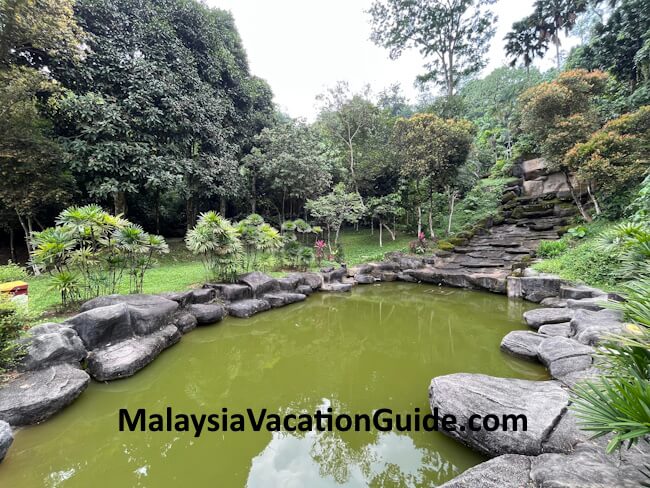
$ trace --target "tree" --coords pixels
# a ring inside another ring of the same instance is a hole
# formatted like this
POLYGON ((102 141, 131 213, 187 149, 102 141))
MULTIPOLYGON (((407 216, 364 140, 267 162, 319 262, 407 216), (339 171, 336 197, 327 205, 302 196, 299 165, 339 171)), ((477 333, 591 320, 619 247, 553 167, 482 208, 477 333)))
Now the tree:
POLYGON ((527 73, 529 73, 530 68, 535 58, 542 58, 548 49, 548 44, 537 34, 534 18, 529 17, 513 24, 512 31, 507 34, 505 38, 506 43, 505 48, 506 54, 511 58, 510 67, 516 67, 518 60, 522 61, 527 73))
POLYGON ((379 237, 379 243, 380 247, 383 247, 383 235, 382 228, 385 228, 389 233, 393 242, 395 239, 395 230, 390 228, 390 224, 401 211, 401 199, 399 194, 395 193, 380 197, 374 197, 369 199, 367 203, 367 207, 372 220, 377 219, 378 223, 379 237))
POLYGON ((341 227, 344 222, 355 223, 361 218, 366 209, 360 195, 355 192, 348 192, 344 184, 340 183, 334 187, 332 192, 317 199, 307 201, 306 207, 309 212, 317 221, 322 222, 326 225, 328 244, 332 250, 331 233, 334 230, 334 247, 338 244, 339 233, 341 227))
POLYGON ((262 191, 279 195, 280 199, 279 209, 280 219, 283 223, 286 216, 286 204, 288 200, 296 200, 299 208, 308 199, 318 197, 330 188, 332 179, 330 165, 325 155, 324 147, 315 130, 302 121, 288 120, 269 128, 265 128, 254 140, 255 148, 243 161, 249 172, 251 204, 257 206, 258 192, 262 191))
POLYGON ((444 88, 447 96, 452 97, 460 82, 470 76, 478 72, 485 66, 487 49, 495 31, 496 16, 489 8, 496 0, 452 0, 444 1, 414 0, 376 0, 369 11, 372 16, 372 40, 378 45, 389 49, 392 60, 398 58, 405 49, 416 47, 424 57, 431 60, 426 66, 428 72, 418 78, 420 82, 433 81, 444 88))
MULTIPOLYGON (((582 142, 575 145, 565 154, 565 164, 573 171, 579 179, 589 182, 588 190, 601 195, 600 201, 607 202, 611 206, 615 205, 628 190, 634 189, 639 185, 650 168, 650 106, 646 106, 635 112, 624 115, 609 122, 582 142)), ((594 202, 598 201, 594 195, 594 202)))
POLYGON ((333 140, 344 145, 348 154, 349 186, 358 192, 358 186, 356 170, 355 152, 358 141, 365 136, 377 117, 377 109, 369 99, 370 93, 367 85, 361 93, 352 93, 347 82, 338 82, 334 87, 318 97, 322 105, 319 115, 318 122, 333 140))
MULTIPOLYGON (((594 109, 595 98, 604 91, 608 77, 604 72, 588 72, 584 70, 571 70, 563 73, 555 80, 541 84, 526 91, 520 96, 521 110, 521 128, 535 139, 542 154, 548 161, 551 168, 563 172, 577 207, 585 220, 591 221, 591 217, 582 204, 580 194, 576 189, 571 175, 572 169, 567 163, 565 155, 574 145, 587 139, 592 132, 600 126, 599 116, 594 109)), ((588 192, 593 199, 592 188, 587 188, 588 192)), ((598 204, 594 201, 597 209, 598 204)))
POLYGON ((49 93, 57 88, 44 75, 35 69, 23 67, 14 67, 0 71, 0 131, 4 135, 0 139, 0 203, 5 207, 14 211, 24 233, 28 251, 32 250, 30 236, 41 212, 48 207, 56 207, 67 202, 74 188, 74 182, 69 173, 62 164, 62 154, 60 146, 52 137, 52 128, 50 122, 41 115, 39 109, 39 97, 47 98, 49 93))
MULTIPOLYGON (((434 239, 433 220, 433 193, 445 191, 457 174, 460 167, 466 160, 471 147, 474 129, 471 123, 465 120, 442 119, 432 114, 418 114, 408 119, 399 119, 395 126, 395 140, 403 158, 402 171, 403 175, 416 183, 416 193, 420 194, 420 181, 427 185, 427 195, 429 202, 428 222, 430 236, 434 239)), ((417 207, 418 217, 418 235, 422 229, 422 199, 418 197, 417 207)))

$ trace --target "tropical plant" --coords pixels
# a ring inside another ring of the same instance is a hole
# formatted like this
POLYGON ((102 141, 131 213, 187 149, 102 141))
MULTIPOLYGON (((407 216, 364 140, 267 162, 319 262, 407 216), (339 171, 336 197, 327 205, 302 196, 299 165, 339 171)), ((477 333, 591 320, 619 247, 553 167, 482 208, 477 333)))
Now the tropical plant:
POLYGON ((320 267, 322 263, 322 261, 325 255, 325 247, 327 246, 326 242, 320 239, 315 241, 314 247, 315 253, 315 257, 317 264, 318 267, 320 267))
POLYGON ((611 452, 625 443, 630 445, 650 435, 650 279, 646 277, 638 282, 625 287, 625 295, 626 301, 616 305, 632 323, 628 325, 624 333, 610 338, 601 348, 597 356, 597 365, 604 373, 597 380, 580 383, 574 388, 572 407, 583 429, 594 432, 596 437, 613 434, 606 451, 611 452))
POLYGON ((0 375, 13 367, 20 358, 23 353, 23 348, 18 340, 22 332, 26 330, 32 318, 25 307, 11 300, 9 297, 2 295, 0 298, 0 375))
POLYGON ((71 302, 104 294, 118 293, 125 271, 129 278, 128 291, 138 293, 143 291, 145 272, 155 264, 155 256, 169 252, 167 245, 162 237, 148 234, 140 227, 127 221, 120 216, 110 215, 97 205, 89 205, 81 207, 71 207, 61 212, 56 221, 56 226, 31 235, 33 250, 31 259, 35 267, 50 274, 51 281, 50 288, 59 291, 63 305, 67 305, 71 302))
POLYGON ((240 240, 244 247, 245 255, 245 267, 246 271, 256 267, 258 257, 261 253, 276 251, 281 248, 283 243, 281 234, 269 224, 264 222, 264 219, 259 214, 251 214, 245 219, 239 222, 235 226, 240 240))
POLYGON ((215 278, 233 282, 236 278, 238 266, 243 250, 242 242, 239 237, 239 233, 230 221, 213 211, 209 211, 200 215, 196 225, 186 235, 185 240, 187 248, 193 253, 200 256, 206 271, 210 278, 215 278))
POLYGON ((624 280, 638 280, 650 277, 650 227, 644 223, 637 223, 625 222, 619 224, 602 234, 599 241, 601 247, 607 252, 611 252, 619 261, 618 275, 624 280))
POLYGON ((567 242, 563 240, 556 240, 554 241, 541 241, 538 246, 537 253, 538 256, 544 258, 553 258, 562 255, 568 248, 567 242))

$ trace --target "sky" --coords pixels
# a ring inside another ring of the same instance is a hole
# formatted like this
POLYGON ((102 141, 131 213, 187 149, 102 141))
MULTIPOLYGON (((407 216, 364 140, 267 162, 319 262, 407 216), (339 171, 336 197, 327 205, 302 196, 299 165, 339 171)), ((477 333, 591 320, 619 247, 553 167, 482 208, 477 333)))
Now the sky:
MULTIPOLYGON (((208 5, 231 11, 247 52, 252 73, 266 80, 273 90, 275 102, 282 111, 292 116, 313 120, 318 112, 316 96, 340 80, 348 81, 352 89, 357 90, 369 83, 375 93, 396 82, 400 82, 404 94, 415 102, 418 90, 413 86, 416 76, 423 73, 424 60, 416 50, 406 51, 398 60, 390 60, 388 50, 374 45, 370 40, 370 16, 366 13, 373 0, 207 0, 208 5)), ((513 23, 531 13, 533 0, 498 0, 493 7, 498 16, 497 31, 492 41, 486 73, 506 63, 503 39, 513 23)), ((540 62, 542 68, 549 67, 553 62, 547 59, 540 62)))

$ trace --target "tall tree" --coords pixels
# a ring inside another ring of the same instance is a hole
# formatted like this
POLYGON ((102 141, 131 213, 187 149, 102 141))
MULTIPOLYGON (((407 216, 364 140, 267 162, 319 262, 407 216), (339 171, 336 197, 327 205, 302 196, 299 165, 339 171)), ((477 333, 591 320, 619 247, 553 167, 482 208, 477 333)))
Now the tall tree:
POLYGON ((426 66, 428 72, 418 78, 422 82, 433 81, 444 88, 447 96, 451 97, 462 80, 480 71, 486 64, 486 54, 495 31, 496 16, 489 8, 496 0, 376 0, 369 11, 372 16, 372 39, 376 44, 389 49, 391 58, 396 59, 404 50, 412 47, 417 48, 424 57, 430 61, 426 66))
MULTIPOLYGON (((416 192, 419 193, 421 182, 426 183, 429 203, 428 221, 430 237, 434 238, 433 221, 433 201, 434 193, 440 193, 447 190, 457 174, 460 167, 466 161, 471 147, 473 135, 473 125, 467 120, 445 120, 431 114, 418 114, 408 119, 399 119, 395 126, 395 139, 403 157, 402 174, 416 183, 416 192)), ((418 235, 421 231, 422 227, 421 217, 423 201, 418 199, 418 235)))
POLYGON ((370 100, 370 91, 367 85, 361 93, 353 93, 347 82, 338 82, 334 87, 318 97, 322 105, 319 116, 319 123, 336 143, 343 144, 347 152, 349 185, 353 190, 358 192, 358 180, 356 172, 356 163, 355 154, 359 140, 366 136, 375 121, 378 114, 377 108, 370 100))
POLYGON ((530 72, 530 68, 535 58, 542 58, 548 49, 548 43, 538 35, 534 19, 529 17, 513 24, 512 31, 507 34, 505 38, 506 42, 505 48, 506 54, 511 58, 510 65, 513 68, 521 60, 528 74, 530 72))

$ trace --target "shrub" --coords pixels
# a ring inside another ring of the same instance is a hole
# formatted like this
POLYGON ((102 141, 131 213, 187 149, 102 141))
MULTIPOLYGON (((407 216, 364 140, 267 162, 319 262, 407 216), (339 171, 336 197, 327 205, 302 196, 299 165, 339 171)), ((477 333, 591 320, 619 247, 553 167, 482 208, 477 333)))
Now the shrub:
POLYGON ((20 358, 23 353, 22 347, 17 341, 22 333, 28 326, 30 322, 30 316, 27 312, 26 307, 17 304, 5 296, 0 296, 0 375, 14 367, 16 363, 20 358))
POLYGON ((10 261, 5 265, 0 265, 0 283, 22 280, 26 279, 28 276, 26 269, 10 261))
POLYGON ((537 253, 538 256, 544 258, 552 258, 557 257, 563 254, 567 251, 568 247, 566 241, 562 240, 555 240, 553 241, 541 241, 538 246, 537 253))
POLYGON ((626 318, 634 323, 627 326, 627 331, 621 336, 613 337, 601 347, 597 357, 598 367, 604 371, 603 375, 596 380, 578 384, 574 389, 573 409, 583 429, 594 432, 596 437, 613 434, 606 450, 610 452, 620 447, 624 443, 633 444, 639 440, 650 435, 650 416, 648 410, 650 403, 650 279, 646 279, 625 287, 626 301, 616 306, 624 312, 626 318))
POLYGON ((85 299, 104 294, 110 294, 118 292, 125 273, 129 281, 129 292, 142 293, 145 272, 154 265, 156 256, 168 252, 168 247, 163 237, 148 234, 140 227, 119 216, 110 215, 97 205, 88 205, 81 207, 71 207, 61 212, 56 221, 56 226, 32 234, 33 251, 31 257, 33 264, 51 275, 51 287, 59 291, 63 305, 75 300, 85 299))
POLYGON ((212 210, 201 214, 195 227, 188 232, 185 238, 187 248, 193 253, 200 256, 205 269, 210 278, 216 278, 221 280, 232 281, 236 279, 238 265, 242 254, 242 245, 237 230, 229 221, 212 210))

